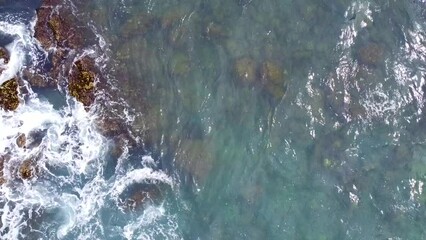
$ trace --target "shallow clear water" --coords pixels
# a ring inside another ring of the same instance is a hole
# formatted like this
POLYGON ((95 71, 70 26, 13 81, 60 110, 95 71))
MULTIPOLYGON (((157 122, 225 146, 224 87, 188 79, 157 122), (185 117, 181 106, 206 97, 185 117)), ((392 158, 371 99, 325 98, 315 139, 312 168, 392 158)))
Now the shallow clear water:
MULTIPOLYGON (((67 98, 64 93, 36 92, 28 103, 13 114, 2 112, 0 148, 10 148, 10 136, 44 126, 50 134, 43 143, 45 157, 38 163, 43 170, 37 179, 30 181, 15 180, 1 187, 2 219, 1 235, 8 239, 327 239, 425 239, 426 201, 423 185, 426 177, 425 120, 423 110, 426 69, 426 3, 422 1, 352 1, 348 0, 258 1, 250 0, 204 1, 200 0, 170 1, 95 0, 74 2, 80 17, 96 30, 107 45, 96 48, 97 56, 107 62, 105 70, 129 112, 129 125, 140 139, 140 147, 116 159, 110 156, 108 140, 94 130, 96 111, 86 113, 80 105, 67 98), (146 184, 158 186, 161 197, 134 209, 125 208, 126 198, 143 190, 146 184), (37 105, 38 98, 45 104, 37 105), (28 116, 41 122, 30 121, 28 116)), ((7 3, 3 11, 17 14, 25 3, 7 3)), ((17 163, 28 153, 14 149, 17 163)), ((5 168, 15 168, 12 160, 5 168)), ((30 45, 23 52, 34 52, 30 45)))

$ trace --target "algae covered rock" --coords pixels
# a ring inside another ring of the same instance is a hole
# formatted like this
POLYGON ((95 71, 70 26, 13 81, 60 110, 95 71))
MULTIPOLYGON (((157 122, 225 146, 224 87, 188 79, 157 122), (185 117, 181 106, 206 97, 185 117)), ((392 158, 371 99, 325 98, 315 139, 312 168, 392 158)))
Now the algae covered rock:
POLYGON ((3 83, 0 87, 0 107, 6 110, 12 111, 16 109, 17 108, 19 104, 18 89, 18 82, 16 78, 7 81, 3 83))
POLYGON ((284 70, 276 63, 272 61, 267 61, 262 65, 261 72, 261 76, 262 82, 266 91, 268 92, 273 99, 274 100, 279 101, 284 97, 287 87, 287 85, 284 74, 284 70))
POLYGON ((255 82, 256 78, 256 62, 252 59, 248 57, 242 57, 244 58, 237 59, 234 66, 237 79, 241 82, 251 84, 255 82))
POLYGON ((37 172, 36 163, 34 159, 27 159, 26 161, 25 159, 19 167, 19 175, 21 178, 26 180, 31 178, 34 177, 35 173, 37 172))
POLYGON ((69 84, 68 88, 70 95, 74 97, 85 106, 90 106, 93 102, 95 98, 95 81, 96 75, 94 71, 94 62, 90 57, 85 57, 78 60, 73 64, 71 73, 69 77, 69 84))

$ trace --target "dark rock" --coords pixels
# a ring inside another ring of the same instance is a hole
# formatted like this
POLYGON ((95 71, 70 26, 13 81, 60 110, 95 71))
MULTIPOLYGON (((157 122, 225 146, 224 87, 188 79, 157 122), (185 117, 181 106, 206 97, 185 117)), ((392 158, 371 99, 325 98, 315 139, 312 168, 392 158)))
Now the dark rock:
POLYGON ((158 186, 152 185, 145 185, 139 189, 135 190, 129 197, 124 200, 124 207, 130 210, 137 210, 143 208, 144 205, 149 204, 154 204, 158 202, 158 200, 162 198, 162 195, 160 190, 158 186))
POLYGON ((90 106, 94 102, 95 96, 95 78, 96 78, 94 62, 91 58, 87 57, 78 60, 73 64, 71 73, 69 77, 69 83, 68 88, 70 95, 74 97, 86 107, 90 106))
POLYGON ((51 14, 53 10, 49 7, 42 7, 38 9, 37 9, 36 13, 37 17, 37 21, 34 30, 34 36, 40 43, 45 49, 49 49, 49 48, 54 46, 54 41, 53 34, 51 30, 48 26, 48 22, 51 14))
POLYGON ((38 73, 36 73, 27 69, 24 69, 22 73, 25 80, 29 82, 32 87, 41 88, 55 88, 57 85, 57 81, 53 78, 45 77, 42 75, 38 73))
POLYGON ((0 87, 0 107, 6 110, 12 111, 16 109, 17 108, 19 104, 18 90, 18 82, 16 78, 7 81, 3 83, 0 87))

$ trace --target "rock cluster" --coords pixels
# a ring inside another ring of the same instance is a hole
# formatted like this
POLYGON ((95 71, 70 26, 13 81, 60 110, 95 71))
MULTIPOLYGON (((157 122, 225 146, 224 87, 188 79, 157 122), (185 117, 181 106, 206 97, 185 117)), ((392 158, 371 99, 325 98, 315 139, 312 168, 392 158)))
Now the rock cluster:
POLYGON ((88 56, 78 57, 73 63, 68 60, 76 58, 75 54, 80 52, 80 50, 89 45, 94 43, 95 36, 89 28, 79 21, 70 8, 65 6, 60 5, 60 1, 54 1, 45 0, 42 5, 37 11, 37 21, 35 27, 34 36, 51 56, 51 68, 47 79, 36 73, 28 71, 24 72, 25 76, 28 77, 30 83, 36 87, 51 87, 57 84, 56 79, 61 79, 62 75, 69 79, 64 85, 68 85, 69 94, 88 107, 93 103, 95 92, 95 78, 97 70, 93 59, 88 56), (66 72, 71 72, 67 77, 66 72))

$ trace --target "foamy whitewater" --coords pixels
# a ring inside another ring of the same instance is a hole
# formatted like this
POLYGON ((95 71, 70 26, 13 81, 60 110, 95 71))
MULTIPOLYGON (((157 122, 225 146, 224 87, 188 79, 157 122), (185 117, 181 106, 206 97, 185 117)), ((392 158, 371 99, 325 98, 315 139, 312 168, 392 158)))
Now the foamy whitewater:
MULTIPOLYGON (((123 196, 128 189, 138 184, 161 184, 173 189, 174 181, 163 172, 155 169, 155 161, 148 156, 141 157, 138 169, 126 162, 127 151, 120 157, 112 175, 104 174, 107 167, 107 151, 110 146, 109 141, 97 132, 94 126, 96 113, 86 111, 81 104, 63 94, 65 105, 56 108, 46 98, 35 93, 29 86, 30 93, 24 97, 21 93, 21 102, 16 111, 10 112, 0 110, 0 156, 6 156, 3 172, 5 183, 0 186, 0 239, 142 239, 165 238, 174 239, 179 238, 174 216, 167 214, 165 203, 150 206, 140 211, 131 211, 123 206, 123 196), (32 167, 34 177, 27 180, 21 178, 19 168, 26 159, 35 163, 32 167), (19 148, 15 139, 21 134, 25 134, 27 148, 19 148)), ((13 41, 6 46, 11 56, 8 65, 1 63, 5 69, 0 76, 0 83, 12 78, 25 68, 34 67, 46 58, 41 48, 33 37, 35 19, 27 23, 18 17, 6 16, 0 21, 0 34, 12 36, 13 41)))

